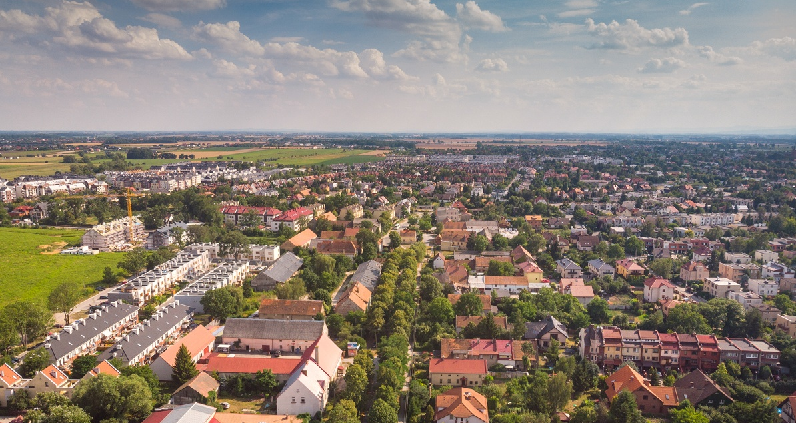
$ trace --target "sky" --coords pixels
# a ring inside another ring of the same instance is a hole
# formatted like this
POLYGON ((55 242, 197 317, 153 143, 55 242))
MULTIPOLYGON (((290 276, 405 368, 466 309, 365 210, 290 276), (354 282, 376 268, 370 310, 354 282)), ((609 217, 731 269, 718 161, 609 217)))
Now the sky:
POLYGON ((709 2, 642 0, 279 0, 0 0, 0 130, 176 131, 243 130, 358 132, 505 132, 714 133, 744 131, 796 133, 796 8, 794 0, 726 0, 709 2))

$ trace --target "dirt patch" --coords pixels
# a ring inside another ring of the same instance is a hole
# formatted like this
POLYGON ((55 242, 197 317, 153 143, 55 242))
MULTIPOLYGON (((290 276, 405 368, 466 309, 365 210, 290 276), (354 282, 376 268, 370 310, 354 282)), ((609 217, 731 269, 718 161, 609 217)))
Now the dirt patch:
POLYGON ((363 153, 361 153, 360 156, 378 156, 383 157, 390 153, 392 151, 386 150, 374 150, 363 153))
POLYGON ((196 159, 211 158, 215 158, 219 156, 225 156, 235 154, 247 153, 252 152, 264 150, 260 148, 246 148, 246 149, 223 151, 206 151, 198 149, 196 150, 181 150, 167 151, 177 155, 183 154, 188 155, 194 155, 196 159))
POLYGON ((48 255, 52 255, 59 254, 62 250, 68 243, 61 241, 57 241, 50 245, 40 245, 37 247, 41 250, 40 254, 48 255))

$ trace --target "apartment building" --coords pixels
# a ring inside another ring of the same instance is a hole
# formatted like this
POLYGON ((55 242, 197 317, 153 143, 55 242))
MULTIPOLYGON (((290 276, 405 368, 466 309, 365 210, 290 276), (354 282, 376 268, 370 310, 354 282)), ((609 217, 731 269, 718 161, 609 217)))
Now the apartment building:
POLYGON ((727 292, 727 298, 735 301, 740 303, 744 308, 744 309, 748 309, 754 306, 759 305, 763 303, 762 297, 757 294, 753 292, 747 291, 741 292, 727 292))
POLYGON ((104 251, 117 251, 123 249, 137 241, 141 241, 145 239, 144 232, 144 224, 136 217, 132 217, 132 233, 130 229, 131 221, 128 216, 105 223, 97 225, 88 230, 82 237, 81 244, 89 248, 104 251))
POLYGON ((210 267, 210 257, 209 252, 205 251, 198 252, 182 251, 174 258, 143 274, 127 280, 124 284, 109 292, 108 297, 111 301, 122 301, 133 304, 141 305, 154 296, 160 295, 178 284, 179 282, 196 278, 210 267))
POLYGON ((741 292, 741 285, 727 278, 715 277, 717 278, 710 278, 706 279, 703 290, 709 293, 714 297, 721 298, 726 298, 729 292, 741 292))
POLYGON ((761 269, 758 265, 750 263, 746 264, 724 263, 719 263, 719 276, 729 279, 735 282, 740 282, 743 276, 750 278, 760 278, 761 274, 761 269))
POLYGON ((188 306, 194 313, 204 313, 204 307, 200 302, 207 292, 216 289, 228 286, 240 286, 250 273, 249 261, 242 261, 240 262, 230 262, 222 264, 203 275, 175 294, 174 299, 180 303, 188 306))
POLYGON ((784 332, 793 338, 796 337, 796 316, 781 315, 777 317, 775 325, 776 329, 784 332))

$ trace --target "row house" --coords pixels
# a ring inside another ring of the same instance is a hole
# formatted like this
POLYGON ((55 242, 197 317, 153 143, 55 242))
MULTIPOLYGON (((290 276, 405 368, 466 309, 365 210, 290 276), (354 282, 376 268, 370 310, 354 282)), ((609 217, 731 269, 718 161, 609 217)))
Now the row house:
POLYGON ((50 357, 50 362, 56 366, 65 366, 78 356, 94 353, 99 345, 105 340, 112 339, 138 321, 138 307, 115 301, 103 307, 86 317, 66 326, 59 332, 49 336, 45 339, 44 346, 50 357))
POLYGON ((109 360, 113 358, 118 358, 126 365, 135 365, 148 364, 155 354, 159 353, 177 337, 183 328, 188 326, 193 314, 188 306, 181 304, 177 301, 173 301, 157 312, 149 319, 135 327, 112 347, 106 350, 99 356, 99 360, 109 360))
POLYGON ((273 225, 274 218, 283 213, 279 210, 274 208, 268 207, 238 206, 224 206, 221 210, 225 223, 232 225, 238 225, 244 223, 248 216, 256 217, 257 220, 265 226, 269 228, 273 225))
POLYGON ((764 366, 768 366, 773 369, 779 367, 780 351, 775 348, 766 342, 761 340, 752 340, 745 338, 727 338, 718 340, 718 345, 721 361, 732 361, 744 367, 748 367, 753 370, 758 370, 764 366))
POLYGON ((123 301, 132 304, 142 305, 151 298, 162 294, 182 281, 195 278, 210 267, 210 254, 205 250, 199 252, 185 251, 181 252, 174 258, 141 275, 128 279, 125 283, 108 293, 108 299, 112 301, 123 301))
POLYGON ((705 213, 703 214, 697 214, 689 215, 690 223, 695 226, 725 226, 740 222, 740 215, 724 213, 705 213))
POLYGON ((204 307, 201 302, 207 292, 228 286, 238 286, 242 285, 244 280, 250 273, 249 261, 240 261, 222 264, 203 275, 175 294, 174 299, 182 304, 187 305, 193 311, 197 313, 204 313, 204 307))

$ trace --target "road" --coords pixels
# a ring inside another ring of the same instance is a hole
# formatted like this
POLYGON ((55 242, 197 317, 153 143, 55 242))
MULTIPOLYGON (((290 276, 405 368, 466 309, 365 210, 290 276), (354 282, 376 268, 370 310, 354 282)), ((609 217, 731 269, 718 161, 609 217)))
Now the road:
MULTIPOLYGON (((72 313, 72 317, 69 321, 74 321, 74 315, 75 315, 81 312, 87 312, 91 306, 98 305, 108 300, 98 298, 101 296, 107 296, 108 293, 116 287, 111 287, 103 290, 91 297, 83 301, 76 306, 72 313)), ((56 324, 63 325, 65 324, 64 317, 64 313, 55 313, 54 317, 56 324)))

